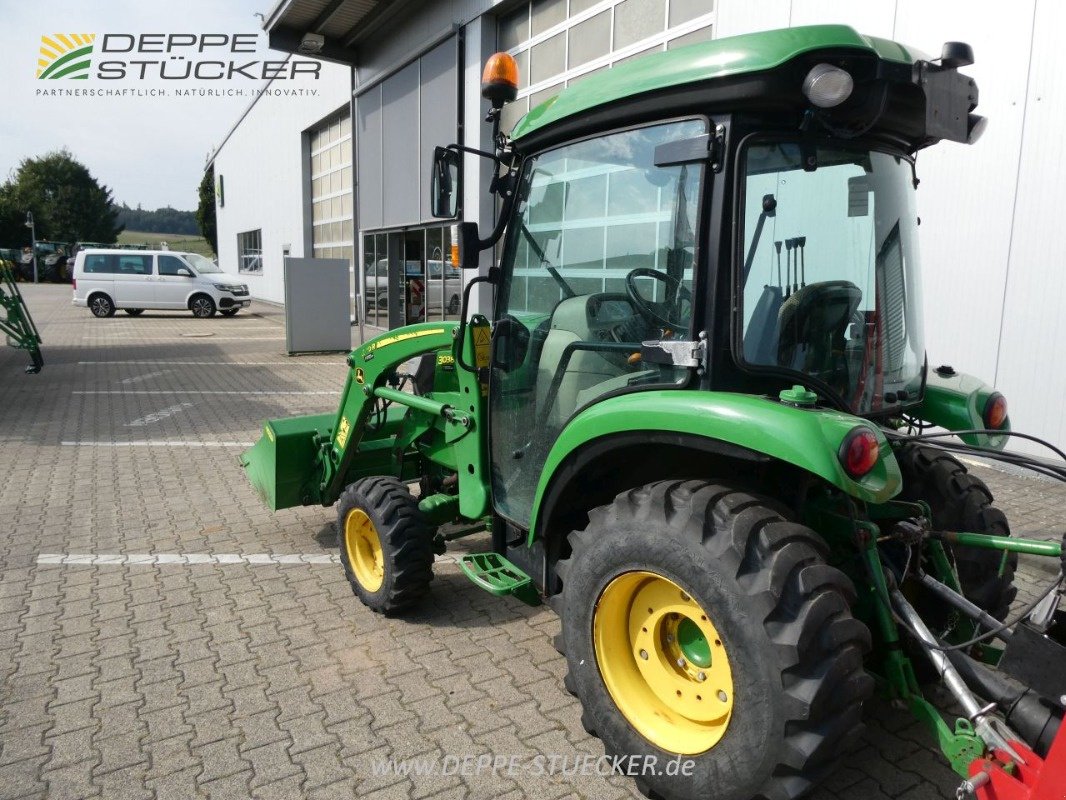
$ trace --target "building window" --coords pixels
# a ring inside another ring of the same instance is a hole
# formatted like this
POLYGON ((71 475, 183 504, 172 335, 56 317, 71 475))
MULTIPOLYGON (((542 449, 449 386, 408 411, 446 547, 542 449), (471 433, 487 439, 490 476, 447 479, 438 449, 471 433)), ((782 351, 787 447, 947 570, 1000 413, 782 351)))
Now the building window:
POLYGON ((348 259, 354 285, 355 237, 353 226, 353 182, 351 120, 349 107, 345 107, 342 111, 325 120, 308 132, 310 151, 312 255, 316 258, 348 259))
POLYGON ((715 6, 706 0, 528 0, 499 18, 497 25, 498 48, 512 54, 518 60, 521 83, 516 101, 504 107, 502 120, 507 131, 531 108, 555 95, 565 87, 585 76, 646 53, 661 51, 714 38, 715 6))
POLYGON ((262 254, 261 229, 238 233, 238 266, 240 272, 262 273, 262 254))

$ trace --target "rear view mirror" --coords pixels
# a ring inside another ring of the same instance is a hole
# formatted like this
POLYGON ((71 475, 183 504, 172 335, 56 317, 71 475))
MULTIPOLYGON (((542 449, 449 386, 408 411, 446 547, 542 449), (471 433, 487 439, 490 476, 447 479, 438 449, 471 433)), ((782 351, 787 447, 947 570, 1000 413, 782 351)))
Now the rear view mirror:
POLYGON ((441 147, 436 147, 434 153, 431 193, 431 212, 434 217, 441 218, 453 218, 457 216, 459 209, 458 201, 460 188, 460 155, 457 151, 441 147))
POLYGON ((178 268, 176 272, 178 276, 188 277, 192 277, 192 273, 188 269, 184 268, 178 268))

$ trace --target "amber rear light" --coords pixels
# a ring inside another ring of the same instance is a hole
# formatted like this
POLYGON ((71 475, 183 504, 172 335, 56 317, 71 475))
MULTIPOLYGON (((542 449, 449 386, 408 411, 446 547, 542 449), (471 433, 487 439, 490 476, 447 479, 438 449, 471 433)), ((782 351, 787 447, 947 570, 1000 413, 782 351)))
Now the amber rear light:
POLYGON ((983 415, 983 422, 986 430, 1000 430, 1006 422, 1007 418, 1007 402, 1004 396, 997 392, 995 392, 989 396, 984 408, 983 415))
POLYGON ((452 266, 456 269, 461 268, 460 259, 459 233, 457 224, 450 226, 450 258, 452 266))

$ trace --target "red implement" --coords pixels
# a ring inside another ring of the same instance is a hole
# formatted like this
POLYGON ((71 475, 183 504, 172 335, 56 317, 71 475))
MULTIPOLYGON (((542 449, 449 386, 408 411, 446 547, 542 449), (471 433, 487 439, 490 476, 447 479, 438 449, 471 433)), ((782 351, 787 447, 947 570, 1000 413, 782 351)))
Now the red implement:
POLYGON ((1002 763, 1010 760, 1008 755, 997 750, 996 755, 999 760, 979 759, 970 764, 971 779, 987 771, 989 779, 977 788, 975 796, 977 800, 1066 800, 1066 725, 1062 725, 1045 759, 1039 757, 1026 747, 1016 742, 1011 742, 1012 747, 1026 760, 1027 764, 1017 764, 1011 774, 1003 769, 1002 763))

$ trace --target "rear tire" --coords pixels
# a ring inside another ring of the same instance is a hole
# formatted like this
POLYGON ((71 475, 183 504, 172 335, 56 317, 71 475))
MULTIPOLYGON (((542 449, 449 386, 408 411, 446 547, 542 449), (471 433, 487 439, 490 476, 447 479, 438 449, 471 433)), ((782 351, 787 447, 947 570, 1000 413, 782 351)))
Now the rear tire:
POLYGON ((113 317, 115 313, 115 307, 113 302, 110 297, 101 293, 92 295, 89 299, 88 303, 91 313, 98 318, 106 318, 113 317))
MULTIPOLYGON (((903 487, 899 500, 924 501, 930 506, 934 530, 973 532, 1010 537, 1010 528, 1004 513, 993 506, 993 496, 982 480, 968 473, 967 468, 949 453, 912 443, 897 451, 896 456, 903 475, 903 487)), ((956 546, 949 548, 949 554, 953 556, 964 596, 1000 620, 1004 620, 1017 593, 1013 578, 1018 561, 1017 553, 1010 555, 1000 576, 1003 553, 997 550, 956 546)))
POLYGON ((195 317, 202 318, 209 318, 215 315, 216 311, 216 306, 212 298, 206 295, 199 294, 192 297, 189 302, 189 308, 195 317))
POLYGON ((125 313, 130 316, 137 316, 143 313, 145 309, 135 308, 125 309, 124 310, 125 313))
POLYGON ((612 504, 591 511, 588 528, 570 535, 571 556, 556 565, 563 584, 562 644, 568 663, 567 687, 582 700, 584 729, 603 740, 607 756, 655 756, 658 770, 679 757, 694 762, 689 773, 637 775, 637 786, 650 797, 700 800, 790 800, 803 794, 826 775, 861 731, 862 702, 872 693, 873 681, 863 670, 863 657, 871 643, 869 630, 849 612, 855 591, 846 575, 825 563, 826 545, 811 529, 785 520, 768 501, 723 485, 695 480, 654 483, 619 495, 612 504), (686 650, 681 626, 693 602, 695 610, 688 620, 702 629, 704 645, 714 639, 703 679, 692 673, 696 650, 686 650), (724 730, 708 731, 707 712, 720 713, 716 702, 731 704, 724 730), (619 605, 614 593, 632 585, 632 599, 619 605), (673 601, 652 602, 650 591, 658 587, 673 601), (727 660, 729 681, 720 676, 719 653, 727 660), (690 657, 673 668, 676 647, 690 657), (617 608, 628 609, 628 626, 617 608), (664 674, 662 681, 638 676, 664 674))
POLYGON ((428 594, 432 576, 434 528, 427 522, 405 484, 393 477, 378 476, 362 479, 351 484, 339 498, 337 528, 341 559, 345 574, 355 595, 374 612, 393 613, 409 607, 428 594))

